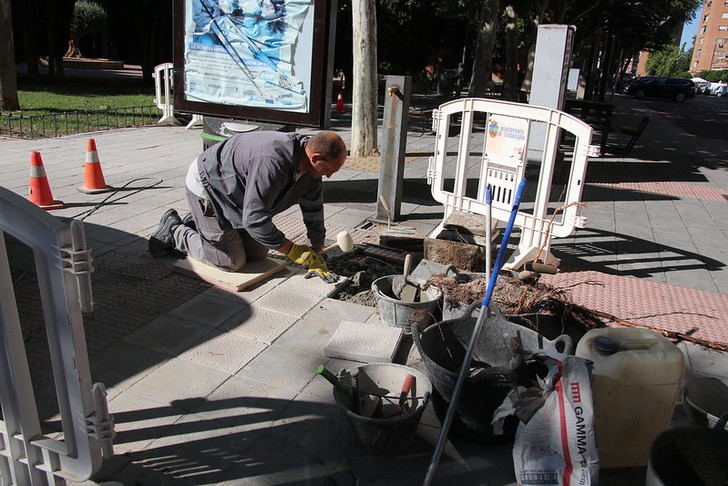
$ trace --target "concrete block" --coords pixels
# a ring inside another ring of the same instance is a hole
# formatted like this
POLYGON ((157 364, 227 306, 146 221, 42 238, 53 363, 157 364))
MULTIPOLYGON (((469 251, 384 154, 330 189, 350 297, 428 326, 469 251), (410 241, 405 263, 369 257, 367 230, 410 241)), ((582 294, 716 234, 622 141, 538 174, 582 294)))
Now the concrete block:
POLYGON ((248 308, 246 314, 234 316, 219 327, 236 335, 257 340, 266 344, 270 344, 291 327, 297 319, 295 317, 277 312, 263 309, 254 305, 248 308))
POLYGON ((200 343, 179 356, 182 359, 233 375, 265 349, 267 345, 252 338, 240 336, 232 333, 223 333, 200 343))
POLYGON ((237 376, 263 383, 271 386, 289 390, 299 392, 309 383, 316 373, 317 366, 323 363, 325 359, 312 356, 274 345, 265 350, 238 372, 237 376))
POLYGON ((193 323, 168 315, 162 315, 147 325, 122 339, 129 343, 138 345, 161 352, 173 355, 181 353, 213 331, 208 327, 199 324, 193 323))
POLYGON ((175 406, 172 402, 195 398, 203 398, 207 396, 230 376, 229 374, 209 367, 199 365, 180 358, 173 358, 140 380, 129 389, 132 392, 162 403, 169 403, 175 406))
POLYGON ((253 307, 270 310, 300 318, 321 300, 320 296, 304 293, 296 289, 288 289, 280 286, 271 290, 253 304, 253 307))
POLYGON ((380 362, 392 362, 404 333, 404 329, 391 326, 368 324, 350 321, 342 321, 329 342, 324 349, 324 355, 328 357, 345 359, 369 363, 380 362))

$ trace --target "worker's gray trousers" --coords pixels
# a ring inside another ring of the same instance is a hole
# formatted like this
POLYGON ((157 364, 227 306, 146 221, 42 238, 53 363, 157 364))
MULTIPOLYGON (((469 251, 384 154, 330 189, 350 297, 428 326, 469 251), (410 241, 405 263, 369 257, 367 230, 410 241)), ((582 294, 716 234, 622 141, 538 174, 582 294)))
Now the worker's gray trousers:
POLYGON ((232 229, 223 229, 215 215, 211 201, 200 198, 186 188, 186 194, 191 213, 197 230, 181 224, 175 229, 174 236, 176 248, 186 253, 192 258, 228 271, 236 271, 240 269, 249 261, 255 261, 263 259, 267 255, 268 249, 257 242, 244 230, 232 229))

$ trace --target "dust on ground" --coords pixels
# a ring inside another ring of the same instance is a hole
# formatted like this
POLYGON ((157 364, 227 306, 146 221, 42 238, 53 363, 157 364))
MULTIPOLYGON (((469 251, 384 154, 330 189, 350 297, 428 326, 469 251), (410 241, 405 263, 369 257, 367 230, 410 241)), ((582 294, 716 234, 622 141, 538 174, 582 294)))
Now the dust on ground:
POLYGON ((350 278, 350 284, 340 290, 336 298, 341 300, 371 307, 376 307, 377 299, 371 290, 371 283, 381 277, 401 273, 402 269, 383 260, 371 256, 353 252, 328 259, 328 267, 336 274, 350 278))

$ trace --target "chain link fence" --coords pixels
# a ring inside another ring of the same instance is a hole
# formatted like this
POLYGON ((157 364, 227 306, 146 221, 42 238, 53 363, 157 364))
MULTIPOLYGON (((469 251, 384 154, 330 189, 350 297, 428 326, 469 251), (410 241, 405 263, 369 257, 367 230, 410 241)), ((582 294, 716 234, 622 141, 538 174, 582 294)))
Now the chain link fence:
POLYGON ((80 110, 58 113, 33 115, 8 113, 0 114, 0 136, 27 139, 50 137, 118 128, 154 125, 161 115, 161 110, 155 105, 143 105, 103 110, 80 110))

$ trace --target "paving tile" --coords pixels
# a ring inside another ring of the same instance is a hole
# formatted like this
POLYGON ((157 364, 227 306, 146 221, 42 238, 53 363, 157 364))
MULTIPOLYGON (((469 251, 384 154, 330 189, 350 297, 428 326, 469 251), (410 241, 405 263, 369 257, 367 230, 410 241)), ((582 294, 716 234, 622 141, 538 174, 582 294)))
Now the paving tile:
POLYGON ((220 326, 222 330, 229 331, 233 334, 259 341, 266 344, 270 344, 294 324, 296 318, 289 315, 264 309, 257 306, 246 307, 247 311, 243 317, 234 316, 220 326))
POLYGON ((332 336, 324 349, 324 355, 328 357, 359 361, 367 363, 384 362, 392 362, 403 335, 404 329, 391 326, 372 324, 343 320, 332 336))
POLYGON ((251 338, 231 333, 220 333, 201 342, 180 354, 179 358, 202 366, 211 368, 232 375, 238 371, 268 346, 266 344, 251 338))
POLYGON ((107 399, 111 399, 120 393, 129 388, 167 362, 170 357, 166 354, 151 350, 144 347, 120 341, 103 352, 89 357, 93 382, 101 382, 105 384, 107 391, 107 399))
POLYGON ((109 412, 114 416, 115 426, 114 451, 116 455, 143 449, 160 435, 160 430, 173 423, 182 416, 183 412, 168 405, 127 391, 109 402, 109 412))
POLYGON ((162 315, 147 325, 124 338, 126 342, 143 346, 161 352, 173 355, 177 355, 205 337, 212 332, 210 328, 202 325, 186 321, 177 317, 166 315, 162 315))
POLYGON ((236 301, 229 299, 224 299, 217 297, 213 294, 202 293, 193 298, 170 312, 171 316, 178 317, 190 321, 212 327, 217 327, 223 323, 228 319, 249 305, 244 300, 236 301))
POLYGON ((318 357, 323 357, 323 349, 330 339, 340 322, 340 320, 335 318, 315 318, 305 317, 299 320, 275 341, 276 345, 318 357))
POLYGON ((300 270, 278 286, 281 288, 291 290, 309 295, 315 297, 323 298, 327 295, 334 289, 334 285, 328 283, 317 277, 305 278, 305 270, 300 270))
POLYGON ((296 392, 300 392, 303 388, 315 375, 317 366, 325 362, 326 358, 320 358, 297 352, 274 344, 262 352, 236 374, 241 377, 267 384, 271 386, 278 387, 296 392))
POLYGON ((274 420, 280 417, 283 410, 296 395, 294 391, 288 390, 238 376, 233 376, 228 379, 203 401, 199 401, 193 408, 194 414, 207 420, 225 418, 235 419, 235 429, 239 431, 248 430, 265 429, 274 420))
POLYGON ((300 318, 320 301, 322 298, 314 294, 303 293, 299 290, 294 288, 290 289, 280 286, 273 289, 257 300, 252 305, 251 307, 274 311, 292 316, 296 318, 300 318))
POLYGON ((175 401, 197 398, 203 398, 207 396, 231 375, 212 368, 198 365, 189 361, 178 358, 173 358, 147 375, 128 389, 132 392, 162 403, 168 403, 175 407, 175 401))
POLYGON ((351 320, 364 322, 375 312, 375 308, 329 298, 324 298, 305 315, 306 318, 319 319, 327 319, 335 318, 341 320, 351 320))

